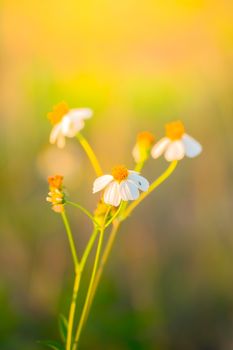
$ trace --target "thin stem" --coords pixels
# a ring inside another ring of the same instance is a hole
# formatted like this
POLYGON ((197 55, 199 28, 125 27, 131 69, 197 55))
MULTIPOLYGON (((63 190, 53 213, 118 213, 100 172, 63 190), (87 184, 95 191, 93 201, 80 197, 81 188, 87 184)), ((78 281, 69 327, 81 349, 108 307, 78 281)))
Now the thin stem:
POLYGON ((110 234, 107 242, 102 256, 100 262, 95 278, 93 285, 92 291, 88 308, 86 315, 86 319, 87 319, 93 300, 101 277, 105 266, 111 252, 116 236, 117 233, 119 229, 120 223, 119 221, 115 221, 113 224, 113 226, 112 230, 110 234))
POLYGON ((83 269, 90 252, 98 233, 99 229, 95 226, 95 227, 84 252, 78 268, 76 270, 74 285, 73 291, 72 300, 70 307, 68 322, 66 348, 66 350, 70 350, 72 345, 72 336, 74 320, 75 313, 76 307, 76 302, 79 289, 80 281, 83 269))
POLYGON ((93 150, 88 142, 80 132, 77 134, 77 138, 87 155, 95 171, 97 176, 101 176, 103 174, 102 169, 96 156, 93 150))
POLYGON ((156 188, 161 184, 172 174, 176 167, 178 163, 178 161, 173 161, 161 176, 158 177, 150 186, 148 190, 148 191, 141 193, 140 197, 129 205, 126 210, 123 216, 123 219, 126 219, 139 204, 156 188))
POLYGON ((116 212, 115 213, 105 225, 105 229, 114 221, 120 212, 123 207, 124 202, 122 200, 120 204, 120 205, 116 212))
POLYGON ((96 221, 95 219, 89 211, 80 205, 80 204, 69 201, 66 201, 66 203, 71 205, 79 209, 91 219, 93 223, 94 222, 98 227, 99 225, 96 221))
POLYGON ((81 270, 78 268, 77 268, 75 276, 74 286, 73 290, 72 301, 70 307, 68 322, 67 335, 66 346, 66 350, 70 350, 72 345, 72 334, 73 330, 74 318, 75 314, 77 297, 80 283, 81 274, 81 270))
POLYGON ((78 258, 77 255, 75 246, 71 229, 66 215, 64 210, 61 214, 66 230, 70 246, 73 259, 75 270, 76 270, 79 264, 78 258))
POLYGON ((145 161, 142 161, 138 162, 135 166, 134 171, 138 172, 142 172, 141 171, 145 163, 145 161))
POLYGON ((85 265, 87 259, 89 255, 94 243, 98 233, 99 229, 100 228, 95 227, 91 236, 88 242, 82 257, 80 263, 80 270, 82 271, 85 265))
POLYGON ((100 235, 95 258, 93 269, 89 286, 87 293, 87 294, 82 312, 78 326, 74 342, 73 346, 73 350, 77 349, 78 343, 83 326, 86 318, 86 314, 89 308, 89 304, 90 298, 92 294, 92 289, 95 278, 97 268, 99 261, 100 253, 103 241, 104 232, 104 228, 102 228, 100 232, 100 235))

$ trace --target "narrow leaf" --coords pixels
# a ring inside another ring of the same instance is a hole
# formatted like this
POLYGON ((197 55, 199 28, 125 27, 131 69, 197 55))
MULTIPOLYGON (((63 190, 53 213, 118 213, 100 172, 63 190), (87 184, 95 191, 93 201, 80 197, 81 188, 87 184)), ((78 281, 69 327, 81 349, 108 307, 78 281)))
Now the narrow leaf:
POLYGON ((43 341, 38 341, 38 343, 44 346, 54 350, 65 350, 63 346, 64 345, 62 345, 59 343, 55 341, 50 340, 47 340, 43 341))
POLYGON ((66 318, 62 313, 61 315, 60 313, 58 322, 59 328, 59 329, 62 341, 65 342, 66 342, 67 334, 68 323, 66 318))

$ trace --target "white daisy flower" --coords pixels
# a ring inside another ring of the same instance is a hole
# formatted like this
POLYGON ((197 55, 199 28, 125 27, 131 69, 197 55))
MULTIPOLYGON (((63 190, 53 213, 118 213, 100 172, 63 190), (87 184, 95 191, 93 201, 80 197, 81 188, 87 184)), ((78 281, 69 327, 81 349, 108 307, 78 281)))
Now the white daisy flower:
POLYGON ((140 192, 138 191, 140 190, 144 192, 148 190, 149 186, 149 182, 142 176, 137 172, 129 170, 124 166, 119 165, 112 169, 112 175, 104 175, 99 177, 94 181, 93 188, 93 193, 100 192, 98 191, 104 190, 104 194, 103 199, 106 204, 108 204, 118 207, 122 199, 124 201, 132 200, 136 200, 139 196, 140 192))
POLYGON ((201 153, 202 149, 201 144, 189 135, 185 133, 184 124, 180 121, 170 123, 166 124, 166 137, 164 137, 154 145, 151 151, 151 154, 154 159, 156 159, 163 154, 164 154, 166 160, 169 161, 180 160, 185 156, 191 158, 195 157, 201 153))
POLYGON ((53 107, 53 112, 48 113, 48 117, 53 125, 54 125, 50 135, 50 144, 55 144, 56 143, 59 148, 63 148, 65 145, 65 137, 74 137, 84 126, 84 120, 89 119, 93 113, 91 109, 87 108, 71 109, 70 110, 64 101, 53 107))

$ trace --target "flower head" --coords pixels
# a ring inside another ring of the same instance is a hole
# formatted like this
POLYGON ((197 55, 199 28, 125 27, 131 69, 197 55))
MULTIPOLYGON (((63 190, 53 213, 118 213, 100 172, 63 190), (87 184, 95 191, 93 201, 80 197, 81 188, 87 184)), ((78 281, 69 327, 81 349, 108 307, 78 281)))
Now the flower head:
POLYGON ((184 126, 181 121, 175 121, 165 125, 166 132, 166 136, 159 140, 153 147, 151 151, 152 157, 156 159, 163 154, 164 154, 166 161, 181 160, 185 156, 191 158, 195 157, 201 153, 202 147, 199 142, 187 134, 186 134, 184 126))
POLYGON ((147 191, 149 186, 149 182, 137 172, 127 169, 124 165, 120 165, 113 168, 111 175, 104 175, 99 177, 94 181, 93 188, 93 193, 100 192, 98 191, 104 190, 104 194, 103 199, 106 204, 109 204, 117 207, 120 204, 121 200, 125 201, 132 200, 136 200, 139 196, 139 190, 143 191, 147 191))
POLYGON ((63 176, 57 175, 53 176, 49 176, 48 178, 49 188, 49 192, 47 197, 46 200, 51 203, 52 207, 52 209, 56 212, 60 213, 64 211, 65 196, 63 190, 63 176))
POLYGON ((54 144, 56 143, 59 148, 63 148, 65 145, 65 137, 74 137, 84 126, 84 120, 90 118, 92 115, 92 110, 88 108, 70 109, 65 102, 62 102, 57 105, 53 107, 53 111, 48 113, 48 118, 53 125, 53 128, 50 135, 50 143, 54 144))
POLYGON ((145 131, 143 132, 142 132, 137 135, 137 141, 134 147, 132 152, 135 162, 137 163, 146 161, 148 158, 152 147, 155 141, 155 138, 153 134, 149 132, 145 131))

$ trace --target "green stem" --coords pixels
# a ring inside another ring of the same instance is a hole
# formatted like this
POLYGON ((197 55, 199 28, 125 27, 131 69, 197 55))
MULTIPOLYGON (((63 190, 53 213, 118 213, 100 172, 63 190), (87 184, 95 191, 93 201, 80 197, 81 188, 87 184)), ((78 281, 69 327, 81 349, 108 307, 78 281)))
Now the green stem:
POLYGON ((142 172, 141 171, 144 165, 145 161, 141 161, 135 165, 134 171, 138 172, 142 172))
POLYGON ((66 201, 66 203, 71 205, 79 209, 91 219, 93 223, 94 221, 95 225, 99 226, 99 225, 96 221, 95 219, 89 211, 80 205, 80 204, 69 201, 66 201))
POLYGON ((99 232, 99 228, 97 227, 95 227, 93 232, 89 240, 82 257, 80 263, 80 270, 82 271, 85 265, 87 259, 89 255, 95 241, 98 233, 99 232))
POLYGON ((125 202, 121 201, 119 208, 117 210, 110 220, 106 223, 105 228, 106 229, 116 218, 122 209, 125 202))
POLYGON ((68 322, 67 335, 66 346, 66 350, 70 350, 72 345, 72 337, 74 320, 76 308, 76 305, 77 297, 79 289, 80 281, 83 269, 84 269, 86 261, 92 248, 98 233, 99 229, 95 227, 84 252, 81 260, 79 265, 76 270, 74 285, 72 299, 70 307, 68 322))
POLYGON ((78 259, 75 246, 71 229, 66 215, 64 210, 61 214, 67 234, 70 246, 73 259, 75 270, 76 270, 79 265, 78 259))
POLYGON ((86 314, 89 308, 90 296, 91 298, 93 285, 95 278, 96 272, 100 256, 100 253, 103 241, 104 232, 104 228, 102 228, 100 232, 100 235, 95 258, 93 269, 89 286, 87 293, 87 294, 82 312, 78 326, 72 350, 78 349, 77 348, 80 337, 81 332, 86 318, 86 314))
POLYGON ((76 135, 77 137, 77 138, 87 155, 95 171, 97 176, 101 176, 103 173, 102 169, 96 156, 93 150, 88 142, 80 132, 76 135))
POLYGON ((81 275, 81 271, 78 267, 76 271, 75 278, 73 292, 72 299, 70 307, 68 322, 67 332, 66 349, 67 350, 71 350, 72 342, 72 334, 73 330, 74 318, 75 314, 77 297, 80 283, 81 275))
POLYGON ((126 210, 123 216, 123 219, 126 219, 139 204, 156 188, 161 184, 172 174, 176 167, 178 163, 178 161, 173 161, 161 176, 154 181, 146 192, 141 193, 140 197, 129 205, 126 210))
POLYGON ((88 317, 93 300, 95 296, 96 291, 100 281, 103 271, 108 259, 112 249, 116 236, 117 233, 119 229, 120 223, 119 221, 115 221, 107 242, 102 256, 100 262, 95 278, 93 284, 92 292, 90 298, 88 309, 86 313, 86 319, 88 317))

